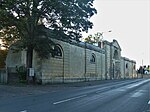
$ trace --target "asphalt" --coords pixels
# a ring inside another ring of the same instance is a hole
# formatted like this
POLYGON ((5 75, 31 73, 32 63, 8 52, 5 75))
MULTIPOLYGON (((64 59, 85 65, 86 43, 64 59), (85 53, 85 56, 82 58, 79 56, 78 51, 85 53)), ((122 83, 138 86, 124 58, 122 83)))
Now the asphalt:
POLYGON ((78 112, 132 112, 148 112, 149 110, 149 97, 149 86, 150 82, 146 79, 135 79, 137 80, 131 79, 133 80, 110 80, 98 81, 86 82, 74 83, 60 84, 38 85, 23 85, 19 84, 13 85, 0 85, 0 94, 4 96, 0 96, 0 112, 78 112))
POLYGON ((109 83, 122 81, 128 80, 130 79, 123 79, 121 80, 109 80, 93 81, 81 82, 69 83, 49 84, 45 85, 31 84, 30 85, 18 83, 16 84, 0 84, 0 100, 1 98, 10 97, 14 97, 20 95, 18 96, 27 95, 34 95, 43 93, 52 92, 59 91, 70 88, 87 87, 89 86, 100 85, 109 83))

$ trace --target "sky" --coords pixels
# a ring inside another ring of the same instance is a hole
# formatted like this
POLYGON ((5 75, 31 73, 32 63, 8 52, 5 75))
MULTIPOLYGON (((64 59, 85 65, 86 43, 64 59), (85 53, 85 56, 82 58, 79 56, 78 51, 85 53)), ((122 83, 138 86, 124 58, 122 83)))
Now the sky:
POLYGON ((141 65, 150 65, 150 0, 95 0, 94 2, 94 6, 97 10, 97 14, 95 15, 90 19, 93 23, 94 24, 93 29, 89 30, 88 34, 83 34, 84 38, 90 34, 94 34, 98 32, 104 32, 103 34, 104 40, 112 41, 113 39, 117 40, 122 50, 121 55, 128 58, 132 60, 135 60, 137 64, 137 68, 141 65), (113 32, 108 32, 110 30, 113 32))
POLYGON ((121 55, 130 59, 135 60, 137 64, 137 68, 141 65, 150 65, 150 0, 95 0, 94 2, 94 6, 97 10, 97 14, 95 15, 90 19, 93 23, 94 24, 93 29, 89 30, 89 31, 86 35, 84 32, 83 36, 86 37, 91 34, 94 34, 98 32, 104 32, 103 34, 104 40, 112 41, 113 39, 117 40, 122 50, 121 55), (108 32, 110 30, 113 32, 108 32))

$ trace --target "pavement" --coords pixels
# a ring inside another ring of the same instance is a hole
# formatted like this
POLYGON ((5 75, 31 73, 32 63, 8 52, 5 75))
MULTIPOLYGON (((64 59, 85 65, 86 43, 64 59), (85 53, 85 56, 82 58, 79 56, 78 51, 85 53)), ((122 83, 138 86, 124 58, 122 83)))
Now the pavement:
POLYGON ((0 84, 0 100, 1 98, 10 97, 29 95, 35 95, 44 93, 53 92, 60 91, 66 89, 72 88, 85 87, 97 85, 113 82, 119 81, 123 81, 127 79, 123 79, 121 80, 109 80, 93 81, 81 82, 69 83, 50 84, 44 85, 30 84, 30 85, 18 83, 19 84, 0 84))

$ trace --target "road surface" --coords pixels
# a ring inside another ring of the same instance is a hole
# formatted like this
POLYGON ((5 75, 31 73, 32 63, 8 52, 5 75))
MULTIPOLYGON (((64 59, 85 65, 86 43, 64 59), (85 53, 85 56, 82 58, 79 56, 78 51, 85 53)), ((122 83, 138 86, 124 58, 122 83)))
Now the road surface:
POLYGON ((150 112, 150 79, 136 79, 132 80, 127 80, 112 82, 102 84, 98 85, 83 87, 79 87, 65 88, 60 90, 54 91, 41 91, 40 93, 36 94, 20 95, 13 97, 8 97, 0 98, 0 112, 150 112))

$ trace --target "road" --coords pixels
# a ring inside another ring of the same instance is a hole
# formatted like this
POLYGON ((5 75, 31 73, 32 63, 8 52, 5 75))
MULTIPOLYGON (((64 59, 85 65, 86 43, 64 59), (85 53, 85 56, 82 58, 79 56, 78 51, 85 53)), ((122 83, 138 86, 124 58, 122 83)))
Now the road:
POLYGON ((83 87, 67 88, 54 91, 41 92, 37 94, 19 95, 14 97, 10 97, 0 98, 0 112, 150 112, 150 79, 135 79, 133 80, 127 80, 112 82, 102 84, 98 85, 83 87))

